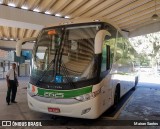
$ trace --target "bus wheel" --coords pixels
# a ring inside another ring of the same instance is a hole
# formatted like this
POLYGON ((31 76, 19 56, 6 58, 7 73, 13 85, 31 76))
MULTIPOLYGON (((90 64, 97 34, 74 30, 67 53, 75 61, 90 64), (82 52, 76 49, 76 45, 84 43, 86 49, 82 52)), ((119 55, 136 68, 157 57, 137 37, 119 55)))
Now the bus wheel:
POLYGON ((120 85, 117 85, 116 88, 114 98, 114 103, 113 107, 116 108, 120 99, 120 85))
POLYGON ((133 88, 133 90, 135 90, 138 83, 138 77, 135 77, 135 84, 133 88))

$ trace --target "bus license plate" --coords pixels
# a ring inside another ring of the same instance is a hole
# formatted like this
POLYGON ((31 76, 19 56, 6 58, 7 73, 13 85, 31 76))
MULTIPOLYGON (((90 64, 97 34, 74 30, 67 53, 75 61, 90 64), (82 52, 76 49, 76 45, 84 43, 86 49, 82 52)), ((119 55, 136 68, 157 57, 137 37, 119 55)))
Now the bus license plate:
POLYGON ((60 113, 60 109, 58 108, 53 108, 49 107, 48 110, 48 112, 60 113))

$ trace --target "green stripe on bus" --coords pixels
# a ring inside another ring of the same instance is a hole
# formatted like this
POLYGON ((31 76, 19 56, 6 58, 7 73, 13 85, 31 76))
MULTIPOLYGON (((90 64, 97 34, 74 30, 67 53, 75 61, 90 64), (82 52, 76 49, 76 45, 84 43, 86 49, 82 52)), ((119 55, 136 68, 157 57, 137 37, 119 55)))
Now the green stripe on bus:
POLYGON ((72 90, 54 90, 50 89, 38 88, 37 86, 38 93, 36 93, 40 96, 48 97, 59 98, 71 98, 85 94, 92 92, 92 86, 88 86, 88 87, 81 88, 72 90))

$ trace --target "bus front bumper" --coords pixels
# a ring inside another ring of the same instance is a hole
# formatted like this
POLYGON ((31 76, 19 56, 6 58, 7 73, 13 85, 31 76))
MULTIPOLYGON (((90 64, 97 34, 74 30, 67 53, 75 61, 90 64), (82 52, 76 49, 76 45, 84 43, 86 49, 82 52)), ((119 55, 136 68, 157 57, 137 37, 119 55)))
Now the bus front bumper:
POLYGON ((42 102, 38 100, 34 99, 34 97, 32 97, 28 94, 27 93, 28 100, 28 104, 30 109, 36 111, 45 113, 50 114, 61 116, 65 116, 79 118, 91 119, 95 119, 99 117, 102 113, 103 112, 101 108, 102 108, 101 100, 99 95, 96 97, 87 101, 77 103, 73 104, 57 104, 42 102), (61 111, 56 113, 54 112, 50 112, 49 109, 55 108, 60 110, 61 111))

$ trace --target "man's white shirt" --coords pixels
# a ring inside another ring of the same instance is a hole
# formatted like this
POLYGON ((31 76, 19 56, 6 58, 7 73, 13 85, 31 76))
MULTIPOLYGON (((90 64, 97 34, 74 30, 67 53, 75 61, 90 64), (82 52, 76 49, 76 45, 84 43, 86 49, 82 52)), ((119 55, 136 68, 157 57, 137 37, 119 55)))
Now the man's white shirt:
MULTIPOLYGON (((9 80, 14 80, 14 70, 12 69, 10 69, 7 73, 6 75, 9 77, 9 80)), ((15 78, 17 78, 17 71, 15 69, 15 78)))

